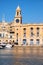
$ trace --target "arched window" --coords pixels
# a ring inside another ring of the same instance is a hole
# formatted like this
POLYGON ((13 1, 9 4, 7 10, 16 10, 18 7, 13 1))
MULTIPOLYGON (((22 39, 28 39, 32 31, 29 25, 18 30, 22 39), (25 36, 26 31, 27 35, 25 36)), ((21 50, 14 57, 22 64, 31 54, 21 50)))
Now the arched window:
POLYGON ((23 30, 26 30, 26 28, 23 28, 23 30))
POLYGON ((26 28, 23 28, 24 33, 26 33, 26 28))
POLYGON ((36 29, 39 30, 41 28, 37 27, 36 29))
POLYGON ((17 12, 17 17, 19 14, 19 12, 17 12))
POLYGON ((31 27, 30 30, 33 30, 33 27, 31 27))

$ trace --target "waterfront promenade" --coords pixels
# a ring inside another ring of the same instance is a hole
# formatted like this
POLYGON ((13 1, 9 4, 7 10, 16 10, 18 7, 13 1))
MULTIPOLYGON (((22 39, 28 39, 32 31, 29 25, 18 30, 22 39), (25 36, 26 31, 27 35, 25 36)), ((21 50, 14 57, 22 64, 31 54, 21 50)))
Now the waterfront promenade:
POLYGON ((15 54, 17 52, 23 54, 21 53, 29 54, 31 52, 36 54, 37 53, 41 53, 42 55, 43 51, 43 46, 14 46, 14 50, 13 50, 15 54))
POLYGON ((13 48, 9 49, 0 49, 0 65, 43 65, 43 47, 39 46, 14 46, 13 48))

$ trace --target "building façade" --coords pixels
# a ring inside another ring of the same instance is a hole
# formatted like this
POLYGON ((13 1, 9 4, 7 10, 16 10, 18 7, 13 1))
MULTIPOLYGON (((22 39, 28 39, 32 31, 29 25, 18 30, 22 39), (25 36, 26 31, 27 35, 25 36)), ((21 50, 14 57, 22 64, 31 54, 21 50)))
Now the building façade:
POLYGON ((9 41, 17 43, 19 45, 43 45, 43 24, 22 24, 22 19, 21 10, 19 6, 18 6, 16 10, 16 12, 14 20, 10 23, 5 22, 5 21, 4 19, 1 23, 0 21, 0 43, 3 42, 9 42, 9 41))

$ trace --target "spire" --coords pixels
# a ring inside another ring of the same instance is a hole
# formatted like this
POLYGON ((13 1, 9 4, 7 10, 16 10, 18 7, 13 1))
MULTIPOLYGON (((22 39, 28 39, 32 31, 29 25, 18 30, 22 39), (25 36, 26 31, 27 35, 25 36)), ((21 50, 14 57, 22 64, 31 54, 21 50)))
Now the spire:
POLYGON ((16 10, 21 10, 19 6, 19 4, 16 10))

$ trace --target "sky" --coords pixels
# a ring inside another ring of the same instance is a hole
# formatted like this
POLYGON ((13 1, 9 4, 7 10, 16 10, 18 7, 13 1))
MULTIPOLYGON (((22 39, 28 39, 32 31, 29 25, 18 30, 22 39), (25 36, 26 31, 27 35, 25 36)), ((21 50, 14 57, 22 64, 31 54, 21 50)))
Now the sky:
POLYGON ((2 20, 4 16, 5 20, 5 21, 10 22, 12 22, 14 19, 16 11, 17 6, 19 5, 21 9, 22 13, 22 22, 25 23, 43 23, 43 0, 0 0, 0 23, 2 20))

